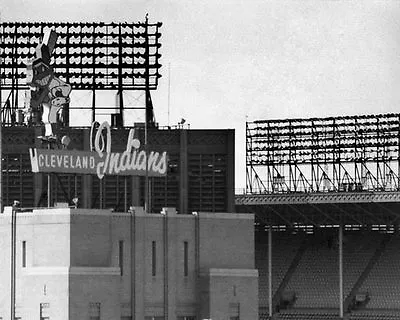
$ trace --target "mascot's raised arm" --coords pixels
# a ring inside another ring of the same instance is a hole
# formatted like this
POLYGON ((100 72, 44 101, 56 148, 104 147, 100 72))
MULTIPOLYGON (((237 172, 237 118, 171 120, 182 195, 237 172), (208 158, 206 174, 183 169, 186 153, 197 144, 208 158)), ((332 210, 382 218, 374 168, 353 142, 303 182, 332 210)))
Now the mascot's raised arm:
POLYGON ((27 84, 30 88, 26 96, 26 105, 30 114, 35 113, 42 114, 42 121, 45 126, 45 137, 54 137, 52 125, 58 122, 60 111, 65 105, 69 103, 69 95, 71 91, 71 86, 67 83, 56 77, 55 77, 53 69, 50 64, 51 60, 51 55, 54 49, 57 39, 57 33, 52 29, 45 31, 43 41, 35 48, 35 58, 27 63, 27 84))

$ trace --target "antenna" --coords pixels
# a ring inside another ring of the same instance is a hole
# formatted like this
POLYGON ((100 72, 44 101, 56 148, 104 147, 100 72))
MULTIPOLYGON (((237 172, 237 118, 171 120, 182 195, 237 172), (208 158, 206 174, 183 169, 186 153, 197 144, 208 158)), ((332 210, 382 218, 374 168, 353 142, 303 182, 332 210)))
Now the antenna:
POLYGON ((169 128, 170 122, 170 95, 171 83, 170 79, 171 69, 171 63, 169 63, 168 66, 168 119, 167 124, 169 128))

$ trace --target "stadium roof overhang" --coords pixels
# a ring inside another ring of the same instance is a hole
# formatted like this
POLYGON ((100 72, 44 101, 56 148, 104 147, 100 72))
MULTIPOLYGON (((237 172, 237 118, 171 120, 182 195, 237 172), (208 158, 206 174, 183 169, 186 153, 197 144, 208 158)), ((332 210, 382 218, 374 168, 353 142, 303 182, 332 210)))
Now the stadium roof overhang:
POLYGON ((284 226, 288 227, 305 226, 310 226, 314 227, 339 225, 341 223, 345 225, 358 226, 378 226, 385 227, 398 225, 400 221, 400 192, 391 192, 384 191, 380 192, 342 192, 269 194, 254 194, 236 195, 236 211, 254 213, 256 216, 256 221, 263 225, 284 226))

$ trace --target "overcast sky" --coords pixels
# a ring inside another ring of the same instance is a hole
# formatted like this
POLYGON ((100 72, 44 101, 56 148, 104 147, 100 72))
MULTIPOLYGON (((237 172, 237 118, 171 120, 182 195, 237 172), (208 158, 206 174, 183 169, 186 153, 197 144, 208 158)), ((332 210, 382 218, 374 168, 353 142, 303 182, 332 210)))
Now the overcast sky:
POLYGON ((245 122, 260 119, 271 119, 301 117, 317 117, 395 112, 400 112, 400 1, 349 1, 319 1, 213 0, 205 1, 173 0, 169 1, 157 0, 136 1, 132 0, 72 0, 56 1, 0 0, 0 21, 82 21, 129 22, 143 20, 147 12, 151 22, 162 21, 162 65, 159 89, 153 95, 156 119, 162 125, 168 125, 168 68, 170 64, 170 124, 176 124, 182 117, 194 128, 236 128, 236 188, 245 187, 245 122))

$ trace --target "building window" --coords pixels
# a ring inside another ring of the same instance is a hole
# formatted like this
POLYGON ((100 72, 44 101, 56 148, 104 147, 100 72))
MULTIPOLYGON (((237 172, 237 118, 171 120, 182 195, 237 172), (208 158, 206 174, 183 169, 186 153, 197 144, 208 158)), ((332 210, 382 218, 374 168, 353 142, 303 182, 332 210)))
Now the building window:
POLYGON ((156 242, 154 241, 152 241, 152 276, 156 276, 156 242))
POLYGON ((40 320, 48 320, 50 319, 49 312, 50 304, 48 303, 40 303, 40 320))
POLYGON ((187 277, 188 275, 188 243, 186 240, 184 243, 184 276, 187 277))
POLYGON ((89 303, 89 312, 90 320, 100 320, 100 314, 101 304, 98 302, 93 302, 89 303))
POLYGON ((22 241, 22 267, 25 268, 26 266, 26 241, 22 241))
POLYGON ((124 243, 121 239, 121 241, 119 241, 119 257, 118 255, 119 261, 120 274, 122 277, 123 273, 123 269, 124 253, 123 255, 124 251, 124 243))
MULTIPOLYGON (((232 320, 240 320, 240 304, 238 303, 229 303, 230 316, 229 319, 232 320)), ((236 290, 236 286, 234 286, 234 290, 236 290)))
POLYGON ((164 316, 145 316, 145 320, 164 320, 164 316))
POLYGON ((177 320, 196 320, 195 316, 179 316, 178 315, 177 320))

